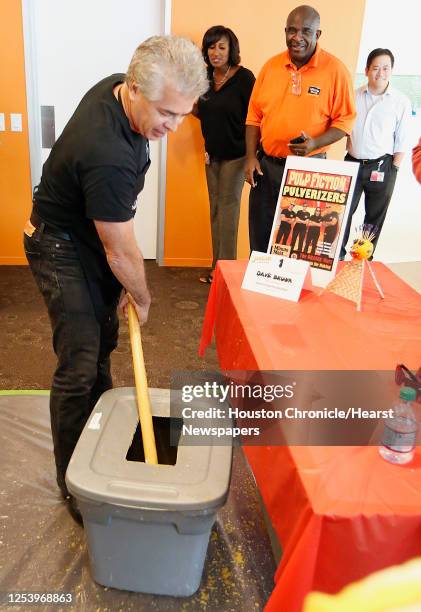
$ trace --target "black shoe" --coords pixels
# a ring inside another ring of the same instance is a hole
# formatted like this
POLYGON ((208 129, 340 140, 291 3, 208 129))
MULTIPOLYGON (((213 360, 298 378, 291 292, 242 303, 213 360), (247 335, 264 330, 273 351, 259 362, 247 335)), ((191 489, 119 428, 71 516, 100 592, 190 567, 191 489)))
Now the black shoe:
POLYGON ((78 508, 77 503, 75 499, 72 495, 68 495, 65 499, 69 513, 76 522, 83 527, 83 519, 81 514, 78 508))
POLYGON ((208 274, 207 276, 203 276, 199 278, 199 282, 206 284, 211 284, 213 280, 213 278, 212 274, 208 274))

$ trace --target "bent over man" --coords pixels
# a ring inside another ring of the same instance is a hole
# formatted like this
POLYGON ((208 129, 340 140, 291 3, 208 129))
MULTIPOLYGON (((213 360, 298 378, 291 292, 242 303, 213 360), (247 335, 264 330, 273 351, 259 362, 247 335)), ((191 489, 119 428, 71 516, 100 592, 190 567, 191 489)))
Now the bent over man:
MULTIPOLYGON (((50 401, 51 424, 58 484, 64 497, 69 500, 69 509, 74 514, 73 500, 69 498, 65 482, 66 469, 80 434, 95 404, 102 393, 111 387, 110 354, 117 344, 118 330, 117 306, 122 288, 131 294, 140 323, 146 323, 151 299, 145 276, 143 258, 135 239, 133 218, 136 210, 136 199, 144 184, 145 176, 150 163, 148 140, 155 140, 174 130, 191 110, 195 100, 207 90, 206 74, 200 50, 190 41, 175 36, 151 37, 136 49, 126 74, 113 74, 98 83, 85 95, 57 141, 44 165, 40 184, 35 191, 32 215, 25 228, 24 245, 31 270, 47 305, 52 328, 57 364, 52 383, 50 401)), ((127 306, 128 299, 123 296, 119 304, 124 310, 127 306)))

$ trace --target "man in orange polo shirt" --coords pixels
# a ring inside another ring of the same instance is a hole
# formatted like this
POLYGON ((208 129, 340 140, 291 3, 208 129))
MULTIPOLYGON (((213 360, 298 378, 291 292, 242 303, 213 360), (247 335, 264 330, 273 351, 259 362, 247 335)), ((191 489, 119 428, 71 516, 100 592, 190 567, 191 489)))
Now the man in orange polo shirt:
POLYGON ((249 202, 249 224, 250 246, 252 250, 267 251, 273 219, 287 155, 325 157, 329 145, 350 134, 356 114, 352 81, 349 72, 340 60, 321 49, 317 42, 321 34, 319 13, 311 6, 299 6, 289 14, 285 28, 287 51, 273 57, 264 65, 256 81, 250 100, 246 124, 246 137, 247 157, 245 177, 252 187, 249 202))

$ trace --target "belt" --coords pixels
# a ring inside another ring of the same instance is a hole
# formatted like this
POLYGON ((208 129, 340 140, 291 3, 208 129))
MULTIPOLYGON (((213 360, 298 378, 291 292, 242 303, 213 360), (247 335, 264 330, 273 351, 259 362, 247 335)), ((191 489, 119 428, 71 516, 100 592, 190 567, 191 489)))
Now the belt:
POLYGON ((386 154, 382 156, 375 159, 359 159, 354 157, 348 153, 346 157, 351 160, 357 162, 358 162, 364 165, 369 164, 376 163, 387 158, 392 157, 390 154, 386 154))
POLYGON ((282 157, 276 157, 268 155, 267 154, 263 152, 263 157, 265 157, 270 160, 279 165, 284 165, 286 161, 286 158, 282 157))
POLYGON ((50 225, 41 219, 38 214, 34 211, 32 211, 30 219, 31 223, 35 227, 38 234, 48 234, 56 238, 64 240, 71 241, 72 238, 69 232, 62 231, 54 226, 50 225))
MULTIPOLYGON (((276 157, 268 155, 267 154, 263 152, 263 156, 270 160, 279 165, 284 165, 286 161, 286 157, 276 157)), ((319 153, 317 154, 308 156, 308 157, 326 159, 326 153, 319 153)))

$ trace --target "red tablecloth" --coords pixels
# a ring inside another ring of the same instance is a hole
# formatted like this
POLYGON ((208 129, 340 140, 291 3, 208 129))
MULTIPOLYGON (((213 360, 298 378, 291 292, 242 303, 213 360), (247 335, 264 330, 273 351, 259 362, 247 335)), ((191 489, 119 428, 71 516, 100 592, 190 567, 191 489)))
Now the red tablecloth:
MULTIPOLYGON (((283 548, 283 556, 275 577, 275 587, 267 606, 268 611, 300 611, 305 596, 311 589, 334 593, 347 584, 372 572, 421 554, 421 447, 417 449, 414 461, 405 467, 388 464, 380 458, 376 447, 256 447, 246 446, 245 450, 272 522, 283 548)), ((398 362, 416 370, 421 363, 421 296, 380 263, 373 268, 385 294, 384 301, 366 278, 362 312, 358 313, 353 303, 330 293, 305 293, 298 304, 240 290, 246 262, 220 262, 210 292, 200 348, 202 354, 215 332, 218 357, 222 370, 365 369, 393 370, 398 362)))

